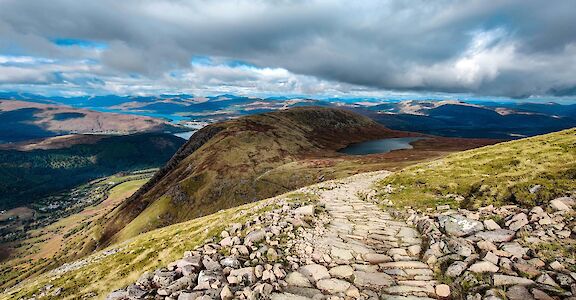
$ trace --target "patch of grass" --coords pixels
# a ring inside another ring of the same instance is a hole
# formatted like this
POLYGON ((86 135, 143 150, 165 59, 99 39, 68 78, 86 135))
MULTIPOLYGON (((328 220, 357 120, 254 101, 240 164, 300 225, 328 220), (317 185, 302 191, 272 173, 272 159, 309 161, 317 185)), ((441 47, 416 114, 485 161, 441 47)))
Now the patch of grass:
POLYGON ((379 196, 384 199, 390 199, 395 206, 433 207, 440 204, 449 204, 467 208, 472 208, 492 204, 498 205, 517 204, 527 207, 544 204, 555 198, 576 190, 576 128, 554 133, 502 143, 449 155, 445 158, 409 167, 385 179, 379 183, 380 190, 384 191, 385 186, 390 185, 393 189, 392 193, 381 192, 379 196), (540 189, 532 194, 529 189, 540 184, 540 189))

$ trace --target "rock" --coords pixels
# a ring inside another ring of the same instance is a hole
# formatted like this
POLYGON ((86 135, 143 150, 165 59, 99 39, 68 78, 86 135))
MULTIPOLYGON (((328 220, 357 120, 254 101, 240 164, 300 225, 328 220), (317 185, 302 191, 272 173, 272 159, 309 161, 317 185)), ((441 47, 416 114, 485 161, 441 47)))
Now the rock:
POLYGON ((332 247, 331 252, 331 258, 335 260, 349 261, 354 259, 354 257, 351 252, 350 250, 338 248, 336 247, 332 247))
POLYGON ((534 281, 526 278, 514 276, 505 275, 499 274, 495 274, 493 277, 494 286, 504 286, 521 285, 525 286, 534 284, 534 281))
POLYGON ((506 296, 508 300, 533 300, 534 298, 527 288, 523 286, 519 285, 514 285, 516 286, 509 287, 506 292, 506 296))
POLYGON ((200 256, 186 256, 182 259, 186 261, 196 268, 201 268, 202 266, 202 257, 200 256))
POLYGON ((435 287, 435 292, 438 297, 443 298, 448 298, 450 295, 451 291, 449 286, 445 284, 440 284, 435 287))
POLYGON ((514 238, 515 232, 510 230, 502 229, 496 229, 498 230, 488 231, 484 231, 478 232, 474 235, 478 238, 491 242, 508 242, 512 240, 514 238))
POLYGON ((547 285, 556 287, 560 287, 559 286, 548 274, 543 274, 536 279, 536 282, 547 285))
POLYGON ((255 230, 246 235, 244 242, 245 245, 257 243, 265 238, 265 232, 262 230, 255 230))
POLYGON ((435 208, 438 210, 448 210, 450 209, 450 205, 446 204, 447 205, 439 205, 435 208))
POLYGON ((498 225, 495 221, 491 219, 486 219, 488 220, 484 220, 483 224, 487 230, 494 230, 501 229, 500 225, 498 225))
POLYGON ((511 257, 516 257, 521 258, 527 254, 528 248, 523 247, 517 242, 512 242, 508 243, 505 243, 501 246, 502 250, 507 252, 511 254, 513 256, 511 257))
POLYGON ((394 284, 394 282, 391 276, 383 273, 374 273, 359 271, 354 271, 354 285, 367 288, 374 288, 379 289, 390 286, 394 284))
POLYGON ((536 185, 535 185, 529 188, 529 192, 532 194, 534 194, 541 190, 542 188, 542 186, 538 184, 536 185))
POLYGON ((493 263, 494 265, 498 265, 499 257, 492 252, 487 252, 483 260, 493 263))
POLYGON ((330 279, 323 279, 318 281, 316 287, 317 285, 317 288, 325 292, 332 294, 341 293, 339 292, 344 292, 350 287, 350 283, 347 282, 343 280, 337 279, 332 279, 334 278, 330 279))
POLYGON ((556 211, 569 211, 572 209, 571 208, 567 203, 569 199, 570 202, 574 202, 573 201, 571 198, 567 197, 562 197, 550 201, 550 207, 556 211))
POLYGON ((392 261, 392 258, 388 256, 383 254, 373 253, 367 253, 363 255, 364 260, 370 263, 371 264, 378 264, 392 261))
POLYGON ((396 262, 390 262, 379 264, 379 266, 383 269, 395 268, 400 269, 427 269, 428 265, 419 261, 400 261, 396 262))
POLYGON ((514 269, 518 271, 518 272, 521 276, 529 278, 533 278, 541 274, 541 273, 535 266, 525 263, 514 263, 513 265, 514 269))
POLYGON ((107 295, 106 300, 122 300, 127 299, 128 295, 128 292, 124 290, 117 290, 107 295))
POLYGON ((174 280, 176 276, 176 272, 172 271, 164 271, 162 272, 156 272, 152 280, 155 286, 160 287, 164 287, 170 285, 174 280))
POLYGON ((268 260, 269 261, 273 262, 277 260, 278 258, 278 254, 274 248, 269 248, 267 251, 266 256, 268 260))
POLYGON ((212 259, 212 258, 208 256, 204 256, 202 263, 207 270, 219 270, 222 268, 220 264, 212 259))
POLYGON ((289 284, 287 285, 302 287, 312 287, 312 285, 306 276, 298 272, 291 272, 286 276, 285 281, 289 284))
POLYGON ((496 273, 499 269, 499 267, 492 263, 488 261, 483 261, 475 263, 471 266, 470 266, 468 270, 475 273, 496 273))
POLYGON ((134 299, 142 299, 147 293, 146 291, 141 288, 137 285, 135 284, 131 284, 133 285, 128 286, 127 290, 127 294, 129 298, 134 299))
POLYGON ((461 215, 445 216, 443 215, 438 218, 441 228, 443 228, 446 233, 457 237, 461 237, 469 235, 478 231, 484 230, 484 227, 481 222, 467 218, 461 215))
POLYGON ((307 205, 295 209, 294 212, 297 215, 306 216, 310 216, 314 215, 314 205, 307 205))
POLYGON ((445 275, 453 278, 456 277, 460 276, 465 269, 466 271, 467 264, 461 261, 457 261, 453 263, 446 269, 445 275))
POLYGON ((329 270, 329 274, 333 277, 336 278, 347 279, 351 279, 353 275, 354 271, 352 267, 348 265, 341 265, 332 268, 329 270))
POLYGON ((330 278, 330 275, 328 271, 324 266, 316 264, 309 264, 311 265, 306 265, 301 267, 298 271, 308 278, 311 282, 315 283, 318 281, 322 279, 326 279, 330 278))
POLYGON ((228 247, 233 245, 232 237, 228 236, 221 240, 219 244, 223 247, 228 247))
POLYGON ((254 267, 246 267, 239 269, 235 270, 231 270, 230 275, 235 277, 242 278, 242 280, 246 280, 251 283, 255 283, 256 277, 254 271, 254 267))
POLYGON ((532 289, 532 294, 536 300, 556 300, 544 292, 538 289, 532 289))
POLYGON ((178 296, 178 300, 194 300, 199 299, 199 297, 203 294, 200 292, 193 292, 191 293, 187 292, 183 292, 178 296))
POLYGON ((241 265, 239 261, 239 260, 234 257, 226 257, 220 261, 220 264, 225 267, 228 267, 236 269, 240 267, 241 265))
POLYGON ((520 213, 516 215, 513 218, 507 222, 506 223, 510 230, 516 231, 518 230, 529 223, 528 220, 527 215, 524 213, 520 213))
POLYGON ((478 248, 481 250, 487 251, 491 251, 493 252, 497 250, 498 250, 496 246, 491 242, 482 240, 477 243, 478 248))
POLYGON ((308 297, 297 295, 284 292, 286 293, 280 293, 272 294, 270 297, 271 300, 310 300, 310 298, 308 297))
POLYGON ((346 299, 360 299, 361 295, 360 296, 360 291, 355 286, 351 285, 350 286, 346 292, 345 291, 345 295, 349 298, 346 299))
POLYGON ((564 270, 565 267, 560 263, 557 261, 553 261, 555 262, 550 263, 550 267, 554 270, 556 271, 560 271, 564 270))
POLYGON ((454 253, 464 257, 468 257, 474 253, 475 251, 474 246, 468 242, 464 239, 460 239, 458 238, 456 239, 452 239, 448 240, 447 245, 447 249, 452 253, 454 253))
POLYGON ((408 249, 409 254, 413 256, 418 256, 420 254, 421 250, 421 246, 419 245, 411 245, 413 246, 409 246, 408 249))
POLYGON ((228 285, 225 285, 220 293, 220 296, 222 300, 229 300, 234 298, 234 294, 231 291, 228 285))
POLYGON ((157 290, 158 295, 165 296, 171 295, 173 293, 177 291, 182 290, 187 288, 191 285, 194 278, 188 277, 183 277, 174 281, 173 283, 166 287, 157 290))

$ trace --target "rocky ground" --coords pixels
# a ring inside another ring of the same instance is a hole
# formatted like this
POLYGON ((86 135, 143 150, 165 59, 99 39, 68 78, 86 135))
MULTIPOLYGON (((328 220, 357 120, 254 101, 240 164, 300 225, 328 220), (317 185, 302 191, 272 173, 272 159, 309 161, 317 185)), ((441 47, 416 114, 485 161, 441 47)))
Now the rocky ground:
POLYGON ((557 199, 548 207, 536 207, 528 211, 514 206, 497 208, 486 207, 476 211, 456 210, 440 206, 436 211, 425 211, 384 209, 370 197, 372 184, 386 176, 388 172, 374 172, 304 188, 272 202, 262 202, 270 208, 265 214, 252 217, 243 224, 233 224, 216 238, 184 254, 181 259, 153 272, 144 273, 136 283, 108 295, 109 300, 132 299, 427 299, 564 299, 576 294, 574 253, 569 251, 574 245, 572 238, 575 228, 572 197, 557 199))
POLYGON ((415 225, 424 237, 422 260, 434 268, 435 273, 452 286, 452 298, 479 299, 520 299, 524 300, 575 299, 576 291, 576 242, 573 237, 576 230, 576 221, 573 209, 575 202, 572 197, 564 197, 553 200, 548 206, 537 206, 530 209, 523 209, 516 206, 494 207, 483 207, 476 211, 454 210, 447 206, 439 206, 435 212, 427 212, 408 210, 397 214, 410 224, 415 225))

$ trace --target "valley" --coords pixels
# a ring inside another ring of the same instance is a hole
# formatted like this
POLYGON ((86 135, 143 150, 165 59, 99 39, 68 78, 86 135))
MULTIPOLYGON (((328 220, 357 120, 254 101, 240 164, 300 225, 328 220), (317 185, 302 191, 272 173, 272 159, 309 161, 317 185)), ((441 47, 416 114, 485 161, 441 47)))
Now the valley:
POLYGON ((0 244, 3 254, 0 281, 3 286, 9 286, 20 280, 59 266, 74 259, 79 258, 91 252, 94 246, 90 236, 94 224, 146 182, 156 170, 150 169, 115 175, 95 180, 64 193, 45 198, 33 205, 32 215, 27 218, 22 218, 22 210, 17 208, 10 211, 20 211, 20 218, 3 222, 1 229, 2 237, 0 244))
MULTIPOLYGON (((24 219, 14 224, 22 229, 5 246, 1 285, 8 288, 23 280, 24 284, 6 291, 10 295, 29 293, 29 287, 48 300, 81 293, 87 297, 102 298, 110 292, 112 286, 122 287, 135 280, 143 269, 157 268, 213 236, 238 216, 245 220, 245 208, 252 214, 268 214, 269 206, 276 207, 288 199, 292 203, 316 203, 318 194, 325 188, 304 187, 320 182, 319 187, 339 186, 343 181, 353 185, 360 184, 351 175, 368 172, 380 173, 356 191, 343 185, 341 197, 352 192, 359 200, 377 203, 366 211, 383 210, 381 230, 390 226, 385 224, 405 217, 403 207, 457 207, 475 209, 492 203, 522 205, 533 197, 523 190, 538 185, 542 186, 535 194, 542 205, 575 189, 569 176, 574 156, 574 130, 504 143, 459 153, 452 153, 498 143, 496 139, 473 139, 441 137, 390 130, 367 118, 347 111, 330 108, 306 107, 240 118, 207 126, 196 132, 159 171, 134 172, 97 180, 63 194, 46 198, 36 204, 33 220, 43 220, 26 224, 24 219), (350 155, 339 151, 352 143, 382 139, 410 138, 410 148, 363 155, 350 155), (479 195, 473 187, 480 184, 449 177, 455 174, 472 174, 473 170, 491 178, 509 176, 502 166, 517 166, 507 182, 518 182, 518 186, 498 187, 498 181, 484 180, 479 195), (531 172, 536 180, 521 181, 527 176, 521 172, 537 169, 560 171, 546 175, 531 172), (518 160, 517 164, 498 161, 495 153, 518 160), (516 194, 503 197, 496 192, 503 188, 516 194), (197 235, 185 242, 184 231, 193 232, 197 235), (220 218, 227 219, 211 227, 210 222, 220 218), (455 185, 442 186, 447 179, 455 185), (76 291, 78 283, 84 287, 81 292, 76 291), (117 265, 121 261, 132 261, 123 266, 117 265), (415 179, 408 179, 411 174, 418 174, 415 179), (110 272, 124 276, 121 280, 110 272), (497 199, 493 203, 482 199, 497 199), (391 174, 380 170, 397 171, 391 174), (548 178, 547 183, 537 178, 548 178), (72 198, 72 205, 65 202, 72 198)), ((429 285, 413 288, 393 286, 416 279, 412 277, 389 278, 385 271, 380 277, 386 279, 381 287, 353 282, 360 293, 369 295, 371 290, 384 288, 392 295, 437 296, 436 287, 451 282, 430 279, 429 285)), ((59 150, 59 137, 40 142, 27 144, 13 144, 11 151, 42 151, 59 150)), ((326 194, 320 197, 320 207, 332 207, 337 210, 329 213, 332 219, 343 204, 330 206, 339 196, 326 194)), ((339 226, 319 215, 319 219, 305 219, 316 230, 339 226)), ((322 262, 301 251, 303 262, 316 264, 322 262)), ((272 290, 298 294, 302 291, 272 286, 272 290)), ((80 141, 77 145, 102 141, 74 137, 80 141)), ((391 248, 374 248, 377 255, 386 254, 391 248)), ((421 251, 410 258, 421 264, 421 251)), ((434 265, 429 263, 425 273, 436 272, 434 265)), ((367 257, 354 263, 372 265, 367 257)), ((362 233, 351 232, 347 235, 362 237, 362 233)), ((21 215, 30 217, 30 212, 20 210, 21 215)), ((367 217, 364 222, 373 222, 375 217, 367 217)), ((298 230, 293 238, 304 234, 298 230)), ((548 257, 555 252, 543 251, 548 257)), ((327 267, 335 265, 324 260, 327 267)), ((234 294, 237 288, 230 286, 234 294)))
MULTIPOLYGON (((458 159, 487 155, 493 151, 503 153, 516 147, 515 157, 520 160, 528 159, 538 164, 552 164, 566 156, 576 157, 572 147, 563 148, 562 143, 575 144, 576 136, 572 130, 475 149, 409 167, 407 173, 379 171, 316 184, 268 199, 224 210, 202 217, 141 234, 125 242, 112 246, 7 290, 2 299, 37 296, 47 299, 71 299, 77 296, 113 299, 151 295, 163 298, 172 294, 181 298, 205 295, 213 297, 248 299, 253 296, 275 299, 303 299, 318 295, 347 295, 353 298, 385 297, 411 297, 421 299, 452 297, 459 299, 469 294, 482 296, 496 293, 512 298, 521 293, 557 299, 569 297, 574 280, 570 276, 576 261, 570 251, 576 244, 572 236, 575 203, 570 196, 574 186, 564 186, 550 202, 526 208, 507 200, 502 206, 482 205, 474 210, 462 209, 459 202, 447 202, 441 199, 420 203, 416 195, 410 204, 381 196, 403 190, 393 184, 398 176, 434 171, 430 164, 451 167, 458 159), (533 152, 534 146, 544 143, 558 148, 562 156, 533 152), (422 204, 427 205, 427 209, 417 208, 422 204)), ((493 155, 478 163, 491 166, 494 173, 490 176, 509 176, 507 165, 497 165, 500 158, 493 155)), ((476 166, 462 165, 462 172, 471 172, 476 166)), ((485 185, 495 187, 499 184, 487 181, 485 185)), ((464 198, 472 195, 458 194, 464 198)))

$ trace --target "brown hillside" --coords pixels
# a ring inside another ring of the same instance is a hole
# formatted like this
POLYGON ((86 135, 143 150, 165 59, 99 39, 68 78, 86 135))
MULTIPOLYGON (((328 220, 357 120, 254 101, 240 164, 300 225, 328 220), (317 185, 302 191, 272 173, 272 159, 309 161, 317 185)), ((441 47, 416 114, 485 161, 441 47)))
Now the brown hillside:
POLYGON ((289 176, 273 176, 275 169, 282 167, 282 174, 296 161, 307 158, 340 156, 336 151, 351 143, 380 138, 407 136, 411 134, 387 129, 370 119, 348 111, 330 108, 307 107, 250 116, 208 126, 194 134, 155 177, 113 212, 103 223, 101 245, 105 245, 112 241, 119 241, 153 229, 202 216, 224 209, 270 197, 318 181, 317 176, 297 171, 289 176))

